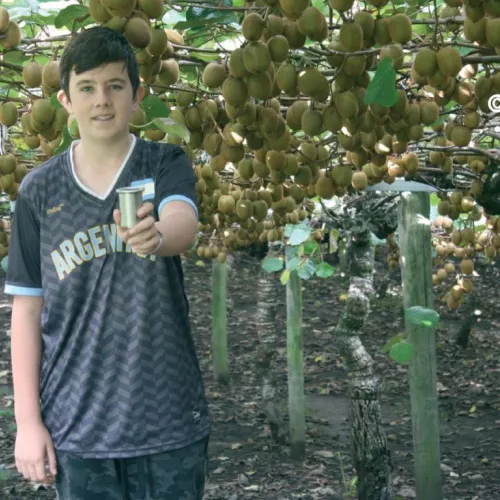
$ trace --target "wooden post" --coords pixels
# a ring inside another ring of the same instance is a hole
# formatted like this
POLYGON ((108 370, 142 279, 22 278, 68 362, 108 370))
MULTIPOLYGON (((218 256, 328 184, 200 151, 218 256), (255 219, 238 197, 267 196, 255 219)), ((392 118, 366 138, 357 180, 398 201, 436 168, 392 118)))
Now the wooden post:
POLYGON ((291 458, 299 460, 303 459, 305 454, 305 410, 304 387, 303 342, 302 317, 302 303, 301 280, 296 271, 292 271, 286 285, 287 329, 288 386, 289 404, 289 422, 291 453, 291 458))
POLYGON ((212 351, 214 376, 217 382, 224 384, 229 383, 228 366, 227 324, 227 262, 221 263, 214 258, 212 268, 212 351))
MULTIPOLYGON (((411 398, 417 500, 442 500, 442 489, 440 467, 440 441, 437 391, 435 329, 416 326, 406 320, 408 340, 412 346, 413 354, 409 367, 409 379, 411 398)), ((430 200, 429 192, 402 192, 401 197, 399 215, 399 235, 404 303, 405 310, 413 306, 434 309, 432 290, 432 266, 431 243, 430 200)))

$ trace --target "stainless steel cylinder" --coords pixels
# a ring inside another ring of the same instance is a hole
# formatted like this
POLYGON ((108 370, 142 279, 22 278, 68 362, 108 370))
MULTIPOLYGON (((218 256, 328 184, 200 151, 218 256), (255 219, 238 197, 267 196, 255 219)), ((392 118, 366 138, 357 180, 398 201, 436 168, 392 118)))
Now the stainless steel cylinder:
POLYGON ((138 222, 137 211, 142 204, 142 193, 144 189, 143 187, 124 187, 116 190, 119 196, 119 207, 121 215, 121 226, 125 228, 131 228, 138 222))

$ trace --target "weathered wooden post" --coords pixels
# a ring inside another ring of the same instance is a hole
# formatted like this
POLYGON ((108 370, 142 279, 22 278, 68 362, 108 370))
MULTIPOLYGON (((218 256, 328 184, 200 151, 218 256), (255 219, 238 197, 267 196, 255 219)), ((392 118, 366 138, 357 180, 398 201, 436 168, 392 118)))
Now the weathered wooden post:
POLYGON ((301 280, 296 270, 290 272, 290 277, 286 284, 287 331, 288 384, 288 393, 290 444, 291 458, 301 460, 305 454, 305 415, 304 382, 303 341, 302 314, 302 301, 301 280))
POLYGON ((409 380, 411 399, 416 487, 418 500, 442 500, 442 486, 440 468, 440 442, 437 390, 435 328, 429 326, 417 325, 414 320, 410 321, 410 308, 420 308, 424 311, 433 310, 432 277, 432 255, 430 209, 430 192, 437 190, 425 184, 410 181, 396 181, 390 185, 383 183, 372 186, 371 190, 401 192, 399 211, 399 238, 406 330, 412 353, 409 363, 409 380))
POLYGON ((224 384, 229 383, 228 364, 227 325, 227 262, 220 263, 214 258, 212 268, 212 352, 214 377, 217 382, 224 384))

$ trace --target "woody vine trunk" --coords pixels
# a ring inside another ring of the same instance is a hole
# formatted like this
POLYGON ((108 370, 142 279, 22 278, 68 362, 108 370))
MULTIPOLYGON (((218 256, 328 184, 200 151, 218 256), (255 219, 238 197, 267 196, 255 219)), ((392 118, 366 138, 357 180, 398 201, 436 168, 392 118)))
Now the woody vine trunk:
POLYGON ((373 360, 363 345, 360 336, 370 309, 370 296, 373 292, 373 280, 374 254, 369 232, 357 236, 349 242, 350 280, 347 302, 335 333, 341 356, 346 360, 348 371, 348 387, 350 400, 351 443, 353 460, 358 477, 357 488, 358 500, 394 500, 394 495, 392 488, 390 454, 382 425, 381 412, 378 397, 379 384, 373 370, 373 360))

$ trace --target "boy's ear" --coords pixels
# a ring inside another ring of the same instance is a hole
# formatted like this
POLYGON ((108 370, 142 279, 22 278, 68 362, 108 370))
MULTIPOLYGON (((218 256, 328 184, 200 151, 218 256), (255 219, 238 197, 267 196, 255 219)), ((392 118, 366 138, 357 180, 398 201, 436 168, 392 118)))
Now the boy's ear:
POLYGON ((141 85, 140 84, 138 88, 137 88, 135 96, 133 102, 135 106, 139 105, 143 98, 145 93, 145 90, 143 86, 141 85))
POLYGON ((57 98, 60 103, 67 111, 71 113, 71 102, 64 90, 59 90, 57 93, 57 98))

